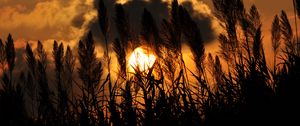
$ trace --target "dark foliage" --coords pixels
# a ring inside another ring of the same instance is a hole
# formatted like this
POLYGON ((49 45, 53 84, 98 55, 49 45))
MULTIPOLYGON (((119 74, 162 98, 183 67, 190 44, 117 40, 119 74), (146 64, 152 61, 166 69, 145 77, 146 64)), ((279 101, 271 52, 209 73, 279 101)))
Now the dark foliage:
MULTIPOLYGON (((276 124, 283 123, 287 125, 297 123, 299 108, 298 98, 299 94, 300 58, 294 37, 293 30, 287 16, 283 10, 280 16, 275 16, 272 25, 271 33, 272 37, 272 46, 274 53, 274 65, 269 68, 266 58, 262 30, 262 25, 259 12, 254 4, 249 11, 245 9, 242 0, 213 0, 216 15, 226 32, 219 35, 220 47, 219 55, 214 56, 210 53, 206 58, 204 43, 200 34, 200 28, 188 12, 177 0, 173 0, 170 7, 169 19, 164 19, 159 27, 148 10, 144 9, 141 22, 142 28, 140 33, 133 33, 129 24, 128 14, 121 4, 116 4, 114 21, 119 35, 113 42, 112 46, 117 58, 118 69, 116 77, 111 77, 109 47, 109 19, 104 1, 100 0, 98 14, 100 27, 106 43, 104 59, 109 65, 102 65, 101 59, 96 56, 96 49, 93 35, 89 32, 86 38, 78 42, 77 54, 74 54, 69 46, 65 49, 62 43, 53 42, 52 57, 48 57, 41 41, 37 41, 37 47, 34 51, 30 44, 26 44, 24 59, 26 66, 24 72, 16 69, 15 62, 16 56, 13 38, 10 34, 4 43, 0 40, 0 61, 2 78, 0 84, 0 125, 29 125, 72 126, 76 125, 91 126, 113 125, 118 126, 157 125, 238 125, 276 124), (141 45, 147 47, 151 52, 155 52, 158 57, 153 66, 145 71, 135 68, 130 72, 128 68, 128 52, 141 45), (188 69, 183 59, 182 46, 186 42, 192 53, 195 69, 188 69), (108 70, 106 77, 103 70, 106 66, 108 70), (138 40, 143 42, 137 44, 138 40)), ((298 7, 298 0, 295 7, 298 7)))

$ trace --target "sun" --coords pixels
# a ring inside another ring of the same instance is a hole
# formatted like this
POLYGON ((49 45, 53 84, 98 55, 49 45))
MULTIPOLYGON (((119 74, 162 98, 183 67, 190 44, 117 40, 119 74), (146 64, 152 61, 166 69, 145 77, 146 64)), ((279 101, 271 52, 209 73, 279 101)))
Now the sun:
POLYGON ((128 2, 130 0, 117 0, 116 2, 119 4, 124 4, 128 2))
POLYGON ((139 47, 135 49, 130 56, 129 60, 130 70, 130 71, 135 72, 137 70, 142 71, 140 72, 145 72, 149 70, 149 68, 150 68, 154 65, 156 58, 154 54, 153 54, 148 50, 141 47, 139 47))

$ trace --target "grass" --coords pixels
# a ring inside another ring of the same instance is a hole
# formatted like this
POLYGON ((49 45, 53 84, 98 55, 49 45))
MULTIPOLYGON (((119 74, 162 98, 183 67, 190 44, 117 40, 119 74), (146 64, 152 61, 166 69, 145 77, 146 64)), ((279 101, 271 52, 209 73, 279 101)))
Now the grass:
MULTIPOLYGON (((267 66, 263 44, 260 16, 256 7, 252 6, 249 12, 246 11, 241 0, 231 0, 231 4, 226 4, 226 0, 213 0, 217 16, 224 25, 226 32, 219 35, 220 47, 220 54, 214 57, 210 54, 206 55, 204 45, 200 33, 200 29, 191 17, 186 9, 175 0, 173 0, 170 12, 170 18, 163 21, 160 28, 154 22, 151 13, 145 9, 143 16, 141 37, 136 37, 138 33, 134 33, 130 28, 127 13, 120 4, 116 5, 116 16, 115 21, 120 38, 113 39, 113 48, 118 58, 119 71, 114 80, 111 75, 110 58, 107 47, 103 62, 95 56, 95 44, 92 33, 88 33, 85 40, 79 41, 77 51, 72 50, 67 46, 66 52, 62 43, 54 42, 52 54, 53 62, 49 62, 47 55, 40 40, 36 50, 32 50, 31 46, 27 44, 24 58, 28 66, 18 78, 13 72, 15 67, 15 55, 14 42, 10 34, 5 42, 0 41, 0 52, 1 66, 3 71, 0 94, 0 125, 82 125, 86 126, 111 125, 120 126, 127 125, 131 126, 140 125, 220 125, 277 124, 282 121, 286 124, 296 122, 296 115, 299 111, 298 97, 300 69, 300 49, 295 46, 297 42, 293 39, 293 33, 285 12, 281 12, 281 17, 275 16, 272 29, 272 39, 275 56, 273 67, 267 66), (131 49, 141 44, 155 52, 157 59, 154 65, 145 72, 135 68, 135 72, 129 72, 126 59, 131 49), (181 50, 185 40, 191 49, 196 68, 191 70, 186 67, 181 50), (55 80, 49 80, 47 70, 54 71, 55 80), (242 30, 242 36, 236 36, 238 27, 242 30), (54 70, 48 67, 50 63, 55 64, 54 70), (107 68, 108 74, 102 73, 107 68), (210 75, 213 81, 207 80, 210 75), (208 65, 203 61, 210 61, 208 65), (56 87, 50 89, 50 85, 56 87), (285 45, 280 45, 281 41, 285 45), (225 63, 221 64, 222 59, 225 63), (145 43, 137 43, 141 41, 145 43)), ((109 24, 105 6, 101 0, 99 12, 102 14, 99 22, 107 45, 109 40, 109 24)))

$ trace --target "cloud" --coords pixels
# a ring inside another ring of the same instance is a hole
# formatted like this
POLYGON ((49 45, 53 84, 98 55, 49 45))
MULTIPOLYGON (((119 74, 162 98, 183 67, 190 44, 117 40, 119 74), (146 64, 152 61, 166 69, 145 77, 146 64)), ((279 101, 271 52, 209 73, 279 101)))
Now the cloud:
POLYGON ((62 41, 69 42, 78 41, 81 36, 86 32, 86 28, 90 21, 96 18, 97 14, 94 8, 93 0, 76 0, 72 1, 66 0, 28 0, 28 2, 9 2, 1 0, 3 4, 6 4, 6 6, 0 6, 0 32, 1 30, 0 37, 5 38, 8 33, 12 33, 15 38, 21 38, 27 40, 45 40, 54 39, 62 41), (82 20, 76 20, 80 16, 82 20))
MULTIPOLYGON (((75 46, 80 38, 81 40, 87 31, 91 30, 98 44, 102 42, 101 33, 97 18, 97 14, 98 0, 76 0, 72 1, 68 0, 28 0, 24 1, 6 0, 0 0, 0 38, 7 38, 8 33, 12 33, 15 39, 20 39, 25 41, 36 41, 38 40, 45 41, 46 47, 52 46, 52 42, 48 42, 54 40, 62 41, 71 45, 71 46, 75 46)), ((130 22, 131 26, 138 35, 140 27, 141 16, 144 8, 147 8, 153 15, 159 27, 160 21, 164 18, 168 18, 168 11, 171 0, 105 0, 110 16, 111 30, 112 35, 109 39, 114 40, 116 32, 113 19, 114 17, 114 3, 122 3, 125 9, 129 14, 130 22)), ((189 11, 194 19, 196 20, 201 30, 203 39, 209 42, 213 40, 215 37, 216 30, 214 18, 211 13, 210 9, 204 2, 197 0, 179 0, 189 11)))
POLYGON ((219 31, 219 27, 218 22, 215 17, 214 17, 210 8, 206 4, 201 1, 193 0, 180 0, 181 4, 186 8, 191 15, 193 19, 197 22, 198 26, 200 29, 201 34, 204 41, 208 43, 214 41, 218 35, 219 31))
MULTIPOLYGON (((114 1, 108 0, 104 1, 107 6, 110 17, 110 30, 113 35, 109 37, 112 41, 116 36, 116 30, 114 24, 113 18, 115 18, 114 9, 114 3, 121 3, 126 11, 129 15, 129 19, 130 25, 134 33, 139 34, 141 26, 141 23, 140 23, 144 7, 146 8, 152 13, 157 25, 160 26, 162 19, 167 19, 169 14, 170 5, 172 0, 118 0, 114 1)), ((211 42, 215 40, 219 30, 217 21, 213 15, 209 7, 204 2, 197 0, 178 0, 189 12, 198 25, 201 30, 202 36, 205 42, 211 42)), ((100 41, 100 45, 103 40, 97 19, 90 22, 89 28, 92 32, 96 41, 100 41)), ((80 17, 76 21, 80 25, 80 17)), ((98 2, 97 0, 95 2, 96 7, 97 9, 98 2)))
MULTIPOLYGON (((97 44, 96 52, 98 58, 103 55, 102 47, 98 45, 103 44, 103 40, 98 22, 97 15, 98 0, 0 0, 0 36, 5 42, 8 32, 12 34, 15 40, 17 55, 16 62, 21 71, 27 67, 21 64, 24 63, 24 49, 27 41, 29 42, 35 50, 37 40, 41 40, 49 56, 47 57, 51 57, 51 51, 54 39, 60 42, 64 42, 64 45, 70 44, 74 50, 77 48, 77 44, 80 39, 84 39, 87 31, 92 31, 97 44)), ((110 41, 114 40, 116 33, 114 21, 114 3, 120 3, 124 5, 124 9, 129 13, 130 24, 136 34, 140 34, 141 20, 144 7, 146 8, 152 13, 157 25, 160 26, 161 20, 165 18, 168 18, 171 0, 104 0, 104 1, 108 8, 111 32, 110 41)), ((215 33, 217 30, 215 26, 216 22, 208 6, 204 3, 198 0, 179 0, 179 2, 185 6, 198 24, 202 32, 202 36, 206 42, 211 42, 215 37, 215 33)), ((112 57, 114 62, 116 62, 116 57, 112 57)))

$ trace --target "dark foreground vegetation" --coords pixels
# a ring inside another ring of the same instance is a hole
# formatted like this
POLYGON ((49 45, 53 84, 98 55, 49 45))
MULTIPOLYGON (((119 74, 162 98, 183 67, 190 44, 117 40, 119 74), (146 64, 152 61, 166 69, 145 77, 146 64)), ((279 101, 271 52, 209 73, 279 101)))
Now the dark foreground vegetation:
POLYGON ((216 15, 226 32, 219 35, 220 49, 218 56, 213 56, 205 53, 204 44, 200 36, 200 29, 185 8, 176 1, 172 1, 169 18, 157 24, 154 20, 151 13, 145 9, 143 13, 141 22, 142 28, 140 33, 133 32, 129 24, 128 14, 121 5, 115 5, 116 17, 109 19, 103 0, 99 2, 99 23, 105 43, 104 55, 102 59, 97 58, 95 52, 95 45, 92 34, 88 33, 86 38, 78 43, 78 49, 72 51, 70 47, 64 48, 63 43, 53 42, 52 58, 47 55, 41 42, 37 42, 37 47, 34 51, 28 43, 24 53, 24 65, 28 66, 23 70, 16 70, 15 61, 16 56, 13 39, 10 34, 5 42, 0 41, 0 64, 3 71, 0 92, 0 125, 41 125, 66 126, 80 125, 84 126, 101 125, 129 126, 142 125, 187 125, 258 125, 265 124, 269 125, 282 123, 286 125, 296 123, 299 118, 300 65, 300 46, 297 38, 294 34, 285 12, 275 16, 272 26, 272 46, 274 54, 274 62, 267 66, 266 57, 271 54, 265 56, 261 29, 262 25, 257 8, 253 5, 249 11, 245 10, 242 0, 213 0, 216 15), (133 49, 142 45, 148 47, 156 54, 157 60, 153 67, 146 71, 140 71, 137 67, 134 72, 129 72, 126 58, 133 49), (113 49, 118 59, 118 77, 112 77, 111 62, 111 54, 108 44, 111 25, 116 25, 118 36, 113 42, 113 49), (188 69, 184 61, 181 46, 184 41, 188 44, 193 55, 195 69, 188 69))

